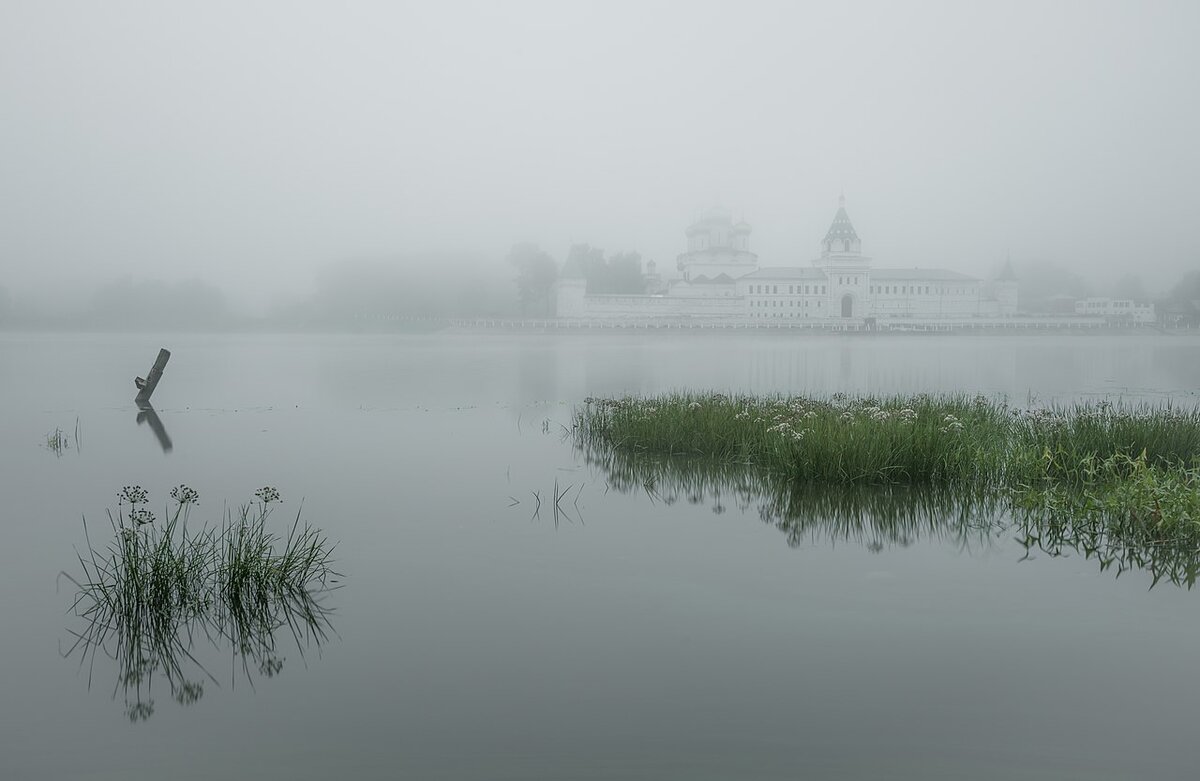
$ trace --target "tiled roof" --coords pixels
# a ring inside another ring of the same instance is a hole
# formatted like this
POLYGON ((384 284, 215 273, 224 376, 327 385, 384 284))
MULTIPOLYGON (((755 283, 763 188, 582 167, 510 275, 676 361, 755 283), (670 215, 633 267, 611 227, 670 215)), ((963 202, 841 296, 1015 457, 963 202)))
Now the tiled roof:
POLYGON ((687 284, 697 285, 706 284, 731 284, 735 281, 728 275, 723 273, 713 278, 702 275, 695 276, 688 280, 687 284))
POLYGON ((839 206, 839 208, 825 238, 826 244, 832 240, 858 240, 858 236, 854 228, 849 219, 844 206, 839 206))
POLYGON ((741 279, 808 279, 823 280, 827 278, 826 273, 819 269, 808 267, 772 267, 763 268, 749 274, 743 275, 741 279))
POLYGON ((904 269, 895 269, 880 268, 871 270, 870 274, 872 281, 883 280, 915 280, 976 282, 981 281, 977 278, 957 272, 942 269, 922 269, 918 268, 904 269))

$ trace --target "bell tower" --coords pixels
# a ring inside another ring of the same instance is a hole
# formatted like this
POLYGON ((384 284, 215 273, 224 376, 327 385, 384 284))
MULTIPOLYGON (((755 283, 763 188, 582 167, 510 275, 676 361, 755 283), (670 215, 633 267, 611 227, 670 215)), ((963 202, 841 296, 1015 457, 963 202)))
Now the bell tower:
POLYGON ((844 194, 839 199, 838 209, 821 245, 819 257, 812 264, 826 273, 828 281, 830 313, 848 317, 863 317, 871 309, 869 275, 871 258, 862 255, 860 239, 846 212, 844 194))

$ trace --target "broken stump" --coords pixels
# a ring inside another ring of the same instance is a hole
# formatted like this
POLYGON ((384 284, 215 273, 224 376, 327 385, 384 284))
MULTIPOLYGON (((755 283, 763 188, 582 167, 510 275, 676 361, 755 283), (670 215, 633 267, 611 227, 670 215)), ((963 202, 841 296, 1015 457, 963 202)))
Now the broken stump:
POLYGON ((149 404, 152 395, 162 375, 164 369, 170 357, 170 352, 164 348, 161 348, 153 365, 145 378, 135 378, 135 385, 139 390, 135 400, 138 405, 149 404))

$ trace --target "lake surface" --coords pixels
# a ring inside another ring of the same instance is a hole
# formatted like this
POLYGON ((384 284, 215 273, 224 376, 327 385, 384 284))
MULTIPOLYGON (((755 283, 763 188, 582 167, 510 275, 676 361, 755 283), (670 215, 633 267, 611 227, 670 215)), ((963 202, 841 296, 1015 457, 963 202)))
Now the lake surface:
POLYGON ((1198 403, 1200 337, 1155 335, 924 336, 736 335, 482 335, 393 336, 0 335, 0 494, 4 499, 0 561, 0 778, 794 779, 1180 779, 1197 777, 1200 595, 1133 570, 1117 576, 1080 555, 1029 554, 1005 529, 956 530, 937 518, 899 538, 812 520, 809 533, 788 537, 757 501, 666 494, 618 485, 577 451, 567 433, 573 410, 585 397, 691 389, 741 393, 900 393, 953 391, 1007 396, 1015 405, 1100 397, 1198 403), (58 573, 77 571, 86 518, 93 543, 112 537, 105 514, 123 485, 144 485, 157 509, 180 482, 200 491, 192 522, 211 521, 267 484, 281 491, 280 532, 297 512, 338 542, 335 561, 345 586, 327 596, 336 635, 298 650, 286 637, 275 674, 244 668, 231 649, 196 647, 211 676, 199 701, 181 705, 160 678, 137 696, 154 704, 150 717, 132 721, 118 665, 101 651, 89 665, 66 653, 82 626, 70 609, 76 589, 58 573), (174 353, 155 398, 161 433, 134 407, 132 377, 145 373, 161 345, 174 353), (47 434, 61 428, 70 438, 61 454, 46 447, 47 434))

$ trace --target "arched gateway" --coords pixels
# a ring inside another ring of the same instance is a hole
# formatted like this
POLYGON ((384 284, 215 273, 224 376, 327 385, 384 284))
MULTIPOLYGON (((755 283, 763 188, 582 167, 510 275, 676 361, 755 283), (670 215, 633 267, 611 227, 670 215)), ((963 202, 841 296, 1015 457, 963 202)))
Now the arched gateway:
POLYGON ((853 317, 853 296, 848 293, 841 298, 841 316, 845 318, 853 317))

